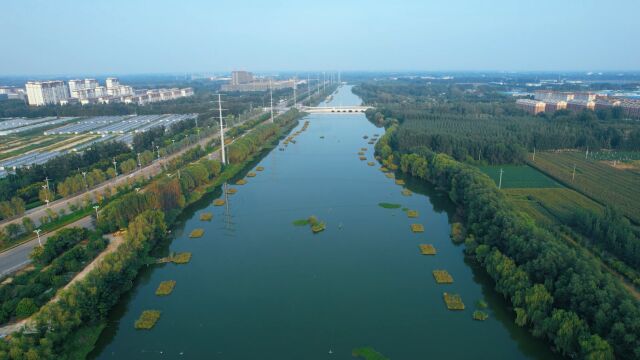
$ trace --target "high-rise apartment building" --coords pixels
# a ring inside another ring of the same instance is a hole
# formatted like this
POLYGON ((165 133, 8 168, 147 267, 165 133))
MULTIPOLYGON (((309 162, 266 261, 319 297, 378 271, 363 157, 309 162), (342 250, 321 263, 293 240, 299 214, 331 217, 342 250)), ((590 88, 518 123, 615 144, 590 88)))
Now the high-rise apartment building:
POLYGON ((232 80, 231 85, 237 85, 249 83, 253 81, 253 75, 251 72, 243 71, 233 71, 232 74, 232 80))
POLYGON ((40 106, 53 104, 57 104, 61 101, 67 99, 69 96, 68 88, 63 81, 55 80, 57 81, 31 81, 26 83, 26 91, 29 105, 34 106, 40 106))

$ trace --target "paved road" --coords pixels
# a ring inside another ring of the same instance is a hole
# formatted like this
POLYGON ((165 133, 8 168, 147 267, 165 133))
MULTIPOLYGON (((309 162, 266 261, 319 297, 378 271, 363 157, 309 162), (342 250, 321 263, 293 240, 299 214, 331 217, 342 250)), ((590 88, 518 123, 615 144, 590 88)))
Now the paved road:
MULTIPOLYGON (((30 263, 29 255, 34 248, 39 245, 37 239, 32 240, 24 243, 4 252, 0 253, 0 277, 10 273, 16 271, 30 263)), ((90 229, 93 228, 92 217, 88 216, 77 221, 63 227, 63 228, 76 227, 82 227, 90 229)), ((46 243, 47 239, 56 233, 57 230, 45 234, 41 234, 41 240, 43 244, 46 243)))

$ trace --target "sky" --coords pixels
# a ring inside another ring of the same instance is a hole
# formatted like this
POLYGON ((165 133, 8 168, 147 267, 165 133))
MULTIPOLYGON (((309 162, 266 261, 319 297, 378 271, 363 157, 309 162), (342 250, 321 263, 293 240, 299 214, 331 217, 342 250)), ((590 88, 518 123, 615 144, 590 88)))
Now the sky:
POLYGON ((316 70, 333 71, 623 71, 640 70, 640 29, 638 25, 639 0, 543 0, 535 1, 513 0, 317 0, 228 0, 224 1, 186 0, 22 0, 3 2, 0 6, 0 75, 189 73, 246 70, 259 72, 316 70))

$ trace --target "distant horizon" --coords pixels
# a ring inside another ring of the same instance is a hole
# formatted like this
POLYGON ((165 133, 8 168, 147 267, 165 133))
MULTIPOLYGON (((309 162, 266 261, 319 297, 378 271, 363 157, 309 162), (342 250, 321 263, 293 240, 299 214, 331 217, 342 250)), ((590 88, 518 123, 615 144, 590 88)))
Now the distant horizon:
POLYGON ((529 74, 578 75, 591 76, 614 75, 640 75, 640 68, 636 70, 520 70, 316 70, 290 70, 286 69, 278 70, 256 70, 244 68, 220 71, 189 71, 143 72, 94 72, 62 73, 43 73, 21 74, 0 74, 0 78, 25 78, 32 77, 40 79, 45 78, 63 77, 65 78, 95 76, 93 77, 143 76, 174 76, 197 75, 213 75, 217 76, 226 75, 230 75, 232 71, 247 71, 261 76, 289 74, 293 73, 304 74, 340 73, 344 74, 365 73, 369 74, 376 73, 388 75, 394 74, 409 75, 415 75, 436 74, 440 75, 453 74, 489 74, 493 75, 506 74, 520 74, 524 75, 529 74))
POLYGON ((262 73, 282 69, 294 72, 304 69, 389 72, 402 71, 433 71, 532 72, 633 72, 640 71, 640 47, 632 45, 632 39, 640 37, 637 16, 640 11, 640 2, 633 0, 613 0, 604 5, 599 1, 562 2, 543 0, 533 2, 456 0, 444 2, 427 2, 418 0, 378 1, 353 0, 348 2, 333 0, 299 2, 290 0, 217 2, 186 0, 179 3, 167 0, 89 2, 77 0, 29 0, 4 3, 0 17, 5 33, 0 68, 1 76, 40 76, 86 74, 127 74, 190 73, 244 69, 262 73))

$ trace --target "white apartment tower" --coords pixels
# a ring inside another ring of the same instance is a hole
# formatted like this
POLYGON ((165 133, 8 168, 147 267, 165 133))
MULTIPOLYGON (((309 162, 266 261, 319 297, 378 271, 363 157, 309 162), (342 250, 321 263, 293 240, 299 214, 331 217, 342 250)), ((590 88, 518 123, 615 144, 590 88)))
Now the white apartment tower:
POLYGON ((57 81, 31 81, 26 84, 26 89, 29 105, 34 106, 41 106, 53 104, 57 104, 62 100, 66 100, 69 96, 68 90, 63 81, 55 80, 57 81))

